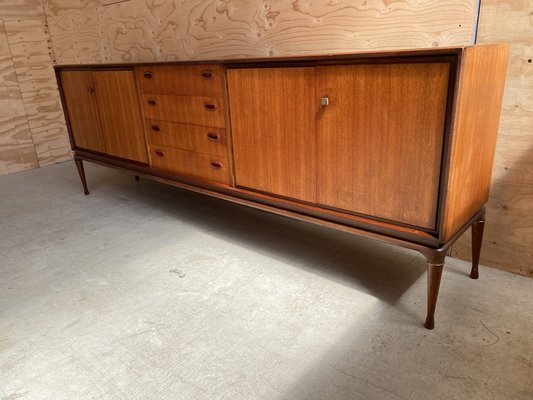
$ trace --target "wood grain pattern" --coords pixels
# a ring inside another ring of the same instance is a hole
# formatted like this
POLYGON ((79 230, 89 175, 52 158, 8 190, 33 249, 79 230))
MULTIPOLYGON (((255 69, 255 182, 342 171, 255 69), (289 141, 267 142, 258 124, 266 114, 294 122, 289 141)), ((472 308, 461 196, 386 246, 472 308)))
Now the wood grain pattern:
POLYGON ((67 132, 52 65, 53 59, 49 37, 44 21, 40 19, 22 20, 5 21, 5 25, 9 46, 21 92, 28 121, 40 166, 46 165, 70 159, 71 155, 67 132))
POLYGON ((327 97, 330 104, 319 111, 317 127, 318 202, 325 205, 430 229, 435 229, 445 113, 450 65, 446 63, 421 63, 417 64, 396 64, 317 67, 317 97, 327 97))
POLYGON ((227 70, 234 160, 237 185, 314 203, 316 199, 316 148, 314 115, 315 109, 314 68, 251 68, 249 69, 231 69, 227 70))
POLYGON ((466 48, 463 53, 459 69, 459 85, 453 119, 449 174, 447 185, 443 224, 442 240, 446 241, 476 212, 485 204, 488 199, 491 181, 491 175, 499 122, 507 65, 508 45, 486 45, 466 48))
POLYGON ((107 46, 107 40, 100 29, 100 20, 102 17, 102 9, 97 7, 97 2, 93 0, 82 0, 74 2, 66 0, 48 0, 44 5, 53 45, 54 54, 58 63, 69 63, 69 64, 102 62, 106 60, 104 54, 104 50, 107 46))
POLYGON ((148 94, 192 95, 197 96, 206 96, 221 97, 223 94, 223 77, 224 73, 223 68, 219 65, 184 65, 180 66, 172 65, 145 66, 136 68, 136 73, 141 86, 141 92, 148 94))
POLYGON ((11 56, 3 22, 0 19, 0 175, 16 172, 38 167, 38 163, 22 99, 11 56))
POLYGON ((45 16, 41 0, 2 0, 1 4, 0 17, 3 21, 26 19, 30 19, 34 20, 38 19, 44 21, 45 16))
POLYGON ((61 71, 60 77, 72 134, 75 146, 82 148, 105 153, 105 144, 102 132, 95 90, 91 70, 85 71, 61 71))
POLYGON ((136 87, 134 72, 130 70, 111 70, 109 71, 93 71, 92 74, 99 112, 103 138, 105 143, 106 153, 131 160, 148 163, 148 156, 136 87))
POLYGON ((227 158, 223 156, 213 156, 161 146, 150 146, 150 157, 154 168, 172 173, 185 175, 201 179, 225 184, 229 184, 229 172, 227 158))
POLYGON ((266 2, 258 0, 209 1, 197 0, 185 2, 178 0, 155 2, 151 0, 134 0, 107 5, 89 0, 73 2, 64 0, 48 0, 46 8, 54 49, 59 63, 95 62, 112 62, 233 58, 345 52, 367 49, 387 49, 465 45, 471 43, 474 34, 477 6, 477 0, 430 0, 421 2, 416 0, 393 1, 373 0, 362 2, 309 2, 305 0, 266 2))
POLYGON ((227 157, 227 137, 224 129, 204 127, 200 126, 170 123, 161 121, 146 120, 146 132, 148 141, 151 146, 156 145, 191 151, 195 151, 206 155, 227 157))
MULTIPOLYGON (((533 191, 533 109, 533 37, 531 33, 533 29, 531 2, 519 0, 484 0, 481 4, 481 8, 478 43, 510 42, 511 46, 509 60, 492 180, 492 185, 487 206, 487 220, 481 257, 481 263, 523 275, 533 277, 533 191)), ((453 255, 465 259, 470 260, 470 242, 466 234, 453 247, 453 255)))
POLYGON ((186 96, 182 96, 151 94, 142 94, 144 115, 147 119, 163 121, 206 126, 210 127, 225 128, 225 109, 222 97, 186 96), (205 107, 215 106, 213 110, 209 109, 205 107))

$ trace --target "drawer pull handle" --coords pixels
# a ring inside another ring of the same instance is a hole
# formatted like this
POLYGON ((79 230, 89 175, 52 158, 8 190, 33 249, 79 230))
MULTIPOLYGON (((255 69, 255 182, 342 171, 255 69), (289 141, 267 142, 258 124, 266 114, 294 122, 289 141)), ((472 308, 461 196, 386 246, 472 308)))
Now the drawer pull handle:
POLYGON ((213 75, 213 72, 209 70, 205 70, 201 72, 201 75, 202 79, 206 79, 207 80, 212 79, 213 75))
POLYGON ((154 78, 153 77, 153 73, 150 71, 145 71, 143 74, 144 77, 148 79, 154 78))
POLYGON ((212 168, 218 169, 222 168, 222 164, 220 162, 214 161, 210 163, 211 167, 214 167, 212 168))
POLYGON ((207 134, 208 140, 214 141, 218 141, 220 138, 219 134, 212 132, 208 132, 207 134))
POLYGON ((215 111, 217 109, 217 105, 215 104, 209 103, 205 103, 204 106, 205 109, 209 111, 215 111))
POLYGON ((157 155, 161 157, 164 157, 164 152, 160 150, 156 150, 155 153, 157 155))
POLYGON ((157 105, 157 101, 153 99, 151 99, 147 101, 148 103, 149 104, 153 106, 157 105))
POLYGON ((160 126, 155 124, 152 124, 151 127, 152 130, 158 132, 161 130, 160 126))

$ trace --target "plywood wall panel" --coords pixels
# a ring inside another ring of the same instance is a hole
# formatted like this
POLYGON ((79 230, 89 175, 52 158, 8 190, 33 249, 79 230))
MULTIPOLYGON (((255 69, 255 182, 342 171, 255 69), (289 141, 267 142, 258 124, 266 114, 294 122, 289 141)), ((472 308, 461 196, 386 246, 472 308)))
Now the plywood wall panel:
POLYGON ((30 131, 27 120, 23 102, 10 53, 3 22, 4 21, 0 20, 0 175, 16 172, 37 167, 38 163, 30 131))
POLYGON ((78 2, 74 2, 66 0, 48 0, 45 4, 45 9, 55 57, 58 63, 67 64, 90 63, 98 63, 104 61, 103 53, 106 48, 106 44, 103 33, 100 29, 101 9, 97 8, 98 3, 93 0, 83 0, 78 2))
MULTIPOLYGON (((481 263, 524 275, 533 277, 533 203, 533 35, 533 21, 530 17, 533 13, 533 2, 526 0, 483 0, 481 8, 478 43, 503 42, 511 42, 510 58, 493 173, 493 182, 489 201, 487 205, 487 223, 485 229, 485 239, 481 257, 481 263)), ((463 237, 453 248, 453 255, 466 259, 470 259, 470 244, 467 237, 463 237)))
POLYGON ((156 2, 151 0, 101 1, 84 1, 74 4, 61 0, 48 0, 46 9, 55 53, 59 64, 82 62, 114 62, 230 58, 340 52, 374 49, 388 49, 464 45, 471 43, 474 35, 477 6, 476 0, 386 1, 382 0, 314 2, 301 0, 291 1, 247 1, 243 0, 217 1, 194 0, 186 2, 175 0, 156 2), (85 45, 84 52, 79 45, 82 41, 85 45))
POLYGON ((24 106, 21 100, 10 100, 0 99, 0 175, 17 172, 38 167, 38 163, 35 152, 34 146, 28 126, 24 110, 24 106))
POLYGON ((43 10, 41 0, 2 0, 1 3, 0 13, 0 17, 3 21, 16 20, 24 18, 39 19, 44 20, 45 16, 43 10))
POLYGON ((48 36, 46 24, 41 19, 6 21, 5 26, 9 46, 27 117, 39 164, 41 166, 70 159, 71 155, 67 132, 52 64, 53 60, 52 46, 48 36))

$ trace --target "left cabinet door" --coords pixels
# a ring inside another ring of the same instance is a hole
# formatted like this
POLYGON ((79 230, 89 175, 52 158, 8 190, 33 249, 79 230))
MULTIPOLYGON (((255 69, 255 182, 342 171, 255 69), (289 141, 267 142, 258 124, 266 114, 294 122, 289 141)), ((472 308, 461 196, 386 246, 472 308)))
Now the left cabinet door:
POLYGON ((92 77, 95 90, 106 153, 118 157, 141 162, 148 163, 147 149, 138 95, 135 83, 135 78, 133 70, 92 70, 92 77))
POLYGON ((74 146, 81 148, 105 153, 105 146, 100 123, 98 108, 91 71, 60 71, 61 83, 70 124, 71 132, 74 142, 74 146))

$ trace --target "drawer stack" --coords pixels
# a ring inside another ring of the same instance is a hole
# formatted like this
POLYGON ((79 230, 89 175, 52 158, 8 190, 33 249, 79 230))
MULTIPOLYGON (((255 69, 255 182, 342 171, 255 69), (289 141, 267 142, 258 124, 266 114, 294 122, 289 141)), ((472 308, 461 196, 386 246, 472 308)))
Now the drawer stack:
POLYGON ((218 65, 164 65, 141 67, 136 69, 141 89, 147 136, 152 167, 164 171, 220 183, 229 184, 228 156, 225 115, 223 95, 223 68, 218 65))

